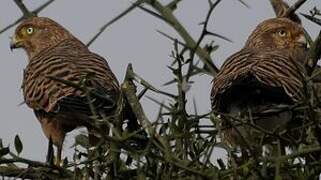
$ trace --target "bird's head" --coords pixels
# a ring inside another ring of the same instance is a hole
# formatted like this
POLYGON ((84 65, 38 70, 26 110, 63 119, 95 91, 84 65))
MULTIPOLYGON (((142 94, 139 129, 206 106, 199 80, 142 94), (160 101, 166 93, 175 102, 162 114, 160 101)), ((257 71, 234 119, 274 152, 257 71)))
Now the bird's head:
POLYGON ((254 48, 259 48, 288 49, 290 50, 295 49, 304 50, 304 51, 308 48, 308 44, 303 27, 299 24, 292 21, 286 18, 273 18, 264 21, 257 26, 248 39, 246 43, 245 47, 254 48))
POLYGON ((11 39, 10 46, 11 49, 19 48, 23 48, 27 53, 30 59, 43 50, 50 48, 62 41, 69 38, 73 38, 73 36, 64 28, 60 25, 54 21, 48 18, 42 17, 33 17, 25 20, 16 28, 15 33, 11 39))

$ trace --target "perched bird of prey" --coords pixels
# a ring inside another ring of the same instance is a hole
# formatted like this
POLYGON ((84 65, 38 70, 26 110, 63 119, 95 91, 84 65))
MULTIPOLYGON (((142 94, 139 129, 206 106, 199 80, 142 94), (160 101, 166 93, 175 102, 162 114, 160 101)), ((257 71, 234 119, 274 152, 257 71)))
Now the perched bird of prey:
POLYGON ((61 159, 61 153, 64 140, 66 134, 76 128, 82 126, 87 127, 89 134, 89 143, 95 143, 98 139, 97 134, 94 133, 95 129, 93 122, 92 115, 109 117, 116 116, 120 112, 122 98, 118 82, 104 58, 90 51, 85 45, 62 26, 49 18, 41 17, 33 17, 25 20, 17 27, 11 42, 11 48, 23 48, 27 53, 29 60, 27 67, 25 68, 22 88, 26 105, 33 109, 36 116, 40 123, 44 133, 57 147, 57 162, 59 163, 61 159), (70 85, 64 82, 72 83, 70 85))
POLYGON ((215 113, 229 116, 233 118, 222 117, 224 124, 230 126, 224 133, 225 140, 232 145, 244 145, 246 141, 254 137, 249 132, 250 124, 254 124, 265 131, 272 132, 290 127, 293 116, 292 112, 284 109, 288 106, 299 102, 305 98, 305 70, 302 63, 306 55, 307 44, 303 28, 298 24, 286 18, 275 18, 266 20, 259 24, 249 37, 244 47, 238 52, 229 57, 222 66, 220 71, 214 79, 211 94, 212 109, 215 113), (242 123, 241 119, 245 117, 253 122, 245 122, 240 126, 236 125, 242 123))

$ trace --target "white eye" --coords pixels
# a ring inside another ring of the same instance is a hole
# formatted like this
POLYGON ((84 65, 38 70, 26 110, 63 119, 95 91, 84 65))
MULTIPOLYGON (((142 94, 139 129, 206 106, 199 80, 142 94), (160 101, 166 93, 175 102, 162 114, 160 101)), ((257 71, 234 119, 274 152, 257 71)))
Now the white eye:
POLYGON ((278 31, 279 36, 281 37, 285 37, 287 33, 286 32, 285 30, 282 30, 278 31))
POLYGON ((29 35, 33 33, 34 31, 35 30, 31 27, 28 27, 26 30, 27 34, 29 34, 29 35))

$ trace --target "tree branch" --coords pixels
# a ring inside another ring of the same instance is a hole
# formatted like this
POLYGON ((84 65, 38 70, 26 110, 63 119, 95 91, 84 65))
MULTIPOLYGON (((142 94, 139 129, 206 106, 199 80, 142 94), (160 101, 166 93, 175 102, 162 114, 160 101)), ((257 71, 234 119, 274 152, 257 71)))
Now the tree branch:
POLYGON ((146 0, 138 0, 134 3, 124 11, 115 17, 100 28, 100 29, 88 43, 86 44, 88 47, 101 35, 107 28, 108 27, 126 15, 133 10, 138 6, 144 2, 146 0))
POLYGON ((121 87, 129 103, 133 110, 133 111, 137 117, 137 118, 140 122, 140 123, 145 130, 151 136, 153 136, 155 132, 154 128, 153 128, 151 123, 146 116, 140 103, 136 95, 136 90, 135 86, 132 81, 133 77, 132 77, 130 72, 132 72, 133 71, 132 66, 130 63, 127 68, 125 79, 125 80, 121 87))
POLYGON ((62 174, 58 171, 54 171, 53 169, 49 168, 37 168, 31 167, 25 168, 13 167, 7 166, 9 167, 4 166, 0 166, 0 175, 7 177, 19 178, 26 179, 24 178, 31 179, 49 179, 53 180, 58 179, 68 179, 72 178, 72 175, 71 174, 67 175, 66 174, 62 174))
POLYGON ((305 63, 305 68, 306 66, 308 76, 311 76, 312 73, 317 64, 317 63, 321 56, 321 31, 320 31, 318 36, 314 42, 313 43, 308 53, 305 63))
POLYGON ((22 1, 23 0, 14 0, 14 1, 19 8, 22 12, 24 17, 26 18, 36 16, 36 14, 35 14, 27 9, 27 8, 22 1))
POLYGON ((211 58, 209 54, 208 54, 204 48, 198 47, 196 42, 182 25, 173 14, 171 9, 167 7, 162 5, 159 1, 155 0, 149 0, 147 3, 152 7, 164 18, 166 23, 167 23, 175 29, 179 35, 183 38, 185 42, 187 47, 192 50, 196 49, 195 50, 196 54, 199 56, 202 61, 213 75, 216 75, 219 70, 218 69, 213 63, 211 58))
POLYGON ((53 0, 49 0, 45 3, 40 6, 34 10, 35 11, 30 12, 23 3, 22 0, 14 0, 17 5, 22 12, 23 14, 23 16, 22 16, 15 21, 4 28, 0 30, 0 34, 6 31, 16 25, 24 19, 29 17, 36 16, 37 16, 39 12, 40 12, 53 2, 55 1, 53 0))
POLYGON ((289 7, 284 15, 284 17, 288 17, 296 13, 294 12, 301 7, 306 1, 307 0, 298 0, 295 4, 290 7, 289 7))
POLYGON ((321 26, 321 19, 316 18, 310 15, 308 15, 306 14, 302 13, 300 14, 309 20, 321 26))

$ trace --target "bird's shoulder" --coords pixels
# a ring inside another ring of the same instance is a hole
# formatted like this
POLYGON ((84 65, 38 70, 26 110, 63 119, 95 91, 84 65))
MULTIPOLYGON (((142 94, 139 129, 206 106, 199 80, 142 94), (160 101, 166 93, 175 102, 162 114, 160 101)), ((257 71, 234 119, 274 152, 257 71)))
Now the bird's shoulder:
POLYGON ((86 46, 77 40, 70 40, 57 44, 56 46, 42 52, 36 56, 30 61, 25 70, 23 84, 23 90, 26 102, 31 108, 42 109, 48 112, 57 109, 56 107, 69 106, 73 103, 77 109, 82 109, 78 107, 84 106, 83 108, 88 109, 87 100, 85 96, 85 93, 70 85, 64 84, 61 80, 70 82, 74 85, 80 85, 85 82, 87 87, 103 97, 118 98, 119 88, 117 79, 110 69, 105 59, 97 54, 90 52, 86 46))
POLYGON ((305 71, 302 63, 291 56, 291 54, 287 50, 277 49, 258 49, 244 48, 231 56, 224 62, 218 74, 214 79, 214 82, 222 78, 225 79, 231 76, 237 75, 238 76, 245 74, 249 72, 254 73, 262 71, 271 71, 276 72, 275 76, 282 75, 276 73, 279 72, 285 71, 291 73, 300 74, 300 76, 304 76, 305 71))
POLYGON ((305 71, 302 64, 294 59, 288 51, 276 49, 242 49, 242 50, 234 54, 227 59, 223 65, 220 71, 214 79, 211 94, 213 101, 222 94, 235 85, 241 83, 254 83, 245 81, 248 77, 252 77, 259 83, 270 87, 283 88, 286 93, 295 101, 303 98, 304 96, 303 90, 305 77, 305 71))

